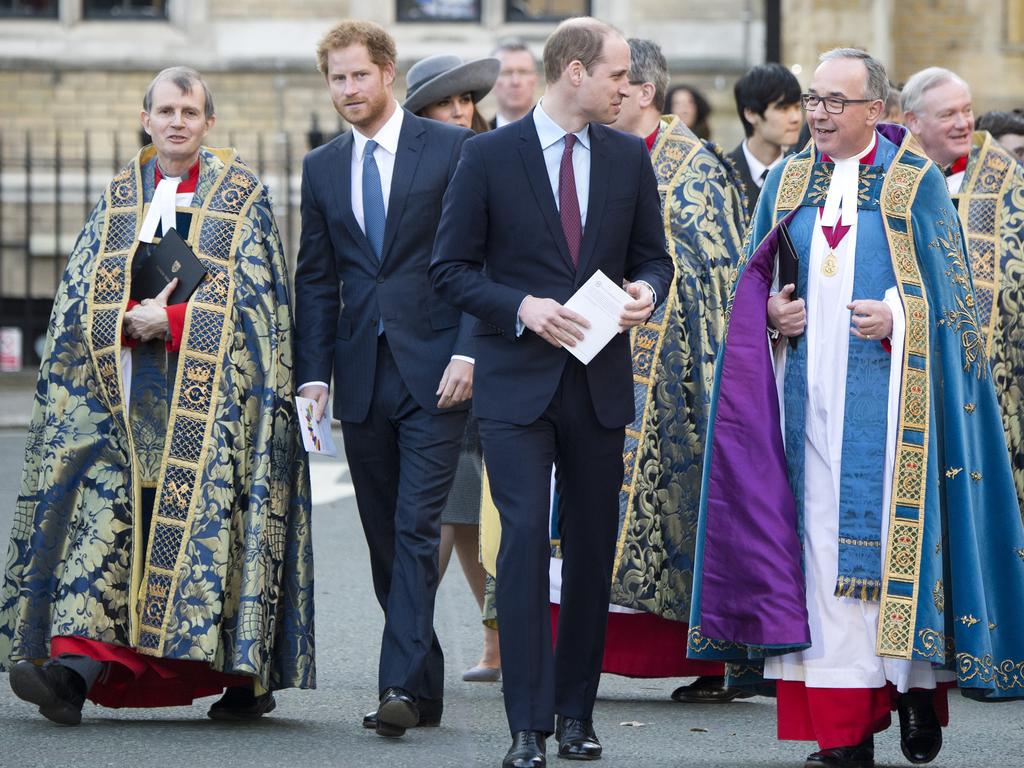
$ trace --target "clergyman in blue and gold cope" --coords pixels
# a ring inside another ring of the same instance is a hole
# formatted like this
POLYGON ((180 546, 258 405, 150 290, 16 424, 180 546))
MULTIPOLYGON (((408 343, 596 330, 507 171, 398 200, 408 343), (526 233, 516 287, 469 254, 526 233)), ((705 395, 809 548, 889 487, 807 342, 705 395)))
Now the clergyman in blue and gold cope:
POLYGON ((946 172, 946 182, 963 227, 975 291, 976 310, 1002 412, 1003 424, 1021 512, 1024 521, 1024 342, 1024 167, 986 131, 976 131, 972 95, 968 84, 951 70, 932 66, 909 77, 902 98, 907 124, 927 156, 946 172))
MULTIPOLYGON (((762 666, 779 690, 780 738, 818 739, 821 747, 871 751, 871 735, 889 723, 889 684, 901 693, 951 682, 978 698, 1008 698, 1024 696, 1024 539, 991 371, 979 327, 975 293, 960 225, 940 172, 904 128, 882 124, 842 158, 874 157, 858 168, 847 204, 855 207, 855 259, 848 268, 854 300, 885 294, 903 321, 888 350, 877 339, 851 335, 848 320, 836 324, 835 345, 849 335, 848 374, 838 381, 839 409, 811 389, 808 331, 813 323, 847 308, 816 306, 808 286, 830 279, 819 220, 838 164, 812 143, 769 175, 756 210, 747 255, 737 279, 715 375, 699 522, 689 656, 734 661, 738 680, 760 677, 762 666), (854 742, 823 743, 816 712, 811 735, 785 735, 783 691, 796 685, 810 701, 813 690, 865 691, 868 709, 881 703, 885 718, 858 720, 854 742), (773 348, 765 334, 782 222, 787 225, 799 258, 795 295, 806 300, 806 332, 773 348), (804 479, 823 464, 808 425, 824 423, 823 415, 839 422, 833 480, 814 489, 804 479), (825 615, 840 609, 863 617, 838 642, 824 631, 825 615), (827 536, 819 512, 831 506, 833 531, 827 536), (814 668, 817 658, 836 661, 832 669, 814 668), (860 383, 876 379, 874 399, 860 383)), ((931 700, 912 696, 904 703, 930 720, 931 700)), ((829 125, 823 100, 817 101, 812 122, 829 125)), ((860 88, 835 98, 861 98, 860 88)))
POLYGON ((309 479, 293 401, 292 324, 287 271, 267 189, 233 150, 200 147, 206 128, 190 129, 209 92, 196 72, 177 68, 156 78, 145 103, 154 141, 115 176, 80 232, 55 298, 36 389, 22 478, 0 599, 0 663, 10 669, 14 693, 37 704, 41 687, 61 698, 61 708, 41 704, 41 714, 69 725, 80 720, 83 695, 107 706, 167 706, 228 690, 218 712, 252 718, 273 708, 273 689, 315 687, 312 560, 309 479), (169 354, 162 340, 130 343, 123 334, 134 260, 142 251, 139 235, 154 196, 158 162, 164 179, 196 169, 194 195, 183 205, 180 193, 168 216, 209 273, 186 304, 179 351, 169 354), (182 135, 192 144, 190 157, 181 155, 182 135))

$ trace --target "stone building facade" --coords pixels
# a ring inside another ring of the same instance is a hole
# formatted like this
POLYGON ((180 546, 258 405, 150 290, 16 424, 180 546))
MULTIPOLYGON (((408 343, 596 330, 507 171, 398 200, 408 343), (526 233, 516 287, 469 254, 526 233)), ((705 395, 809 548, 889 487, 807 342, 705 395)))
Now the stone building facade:
MULTIPOLYGON (((316 40, 336 21, 346 17, 371 19, 385 25, 395 35, 400 56, 398 96, 403 97, 405 72, 410 64, 429 53, 454 52, 467 59, 487 56, 501 38, 520 37, 538 54, 560 15, 587 12, 614 23, 628 35, 656 39, 668 56, 674 80, 700 87, 712 105, 711 136, 729 150, 743 137, 732 99, 732 84, 750 65, 764 61, 771 14, 781 14, 781 59, 807 84, 820 51, 842 44, 869 48, 887 64, 894 79, 903 80, 922 67, 937 63, 956 69, 973 85, 977 111, 1024 106, 1024 0, 579 0, 67 0, 0 0, 0 326, 13 322, 5 313, 39 313, 28 304, 46 304, 80 223, 115 168, 140 146, 138 117, 143 90, 156 70, 174 64, 189 64, 206 74, 216 99, 218 121, 208 143, 237 146, 268 180, 292 259, 297 241, 299 168, 313 126, 329 134, 341 128, 315 64, 316 40), (436 19, 444 15, 470 17, 461 21, 436 19)), ((489 117, 494 105, 485 99, 481 107, 489 117)))

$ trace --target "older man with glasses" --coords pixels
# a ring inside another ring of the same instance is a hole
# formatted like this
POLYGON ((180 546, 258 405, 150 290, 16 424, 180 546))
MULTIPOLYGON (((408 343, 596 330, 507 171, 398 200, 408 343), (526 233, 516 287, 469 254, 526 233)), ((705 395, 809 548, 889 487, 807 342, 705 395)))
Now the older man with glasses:
POLYGON ((737 280, 712 392, 690 626, 690 656, 743 662, 763 656, 763 678, 777 685, 779 738, 819 742, 804 765, 868 768, 874 765, 874 734, 890 726, 892 708, 899 712, 902 752, 913 763, 930 762, 941 748, 948 686, 956 683, 976 699, 1024 695, 1024 683, 993 674, 993 665, 1018 666, 1024 657, 1020 602, 1024 595, 1024 569, 1016 552, 1024 541, 995 392, 978 327, 973 284, 959 227, 942 175, 902 126, 879 125, 889 87, 882 64, 860 50, 839 49, 825 53, 802 99, 814 143, 768 175, 754 215, 748 257, 737 280))
POLYGON ((496 116, 490 121, 489 126, 492 130, 516 121, 529 114, 534 105, 538 80, 537 62, 533 54, 525 44, 519 41, 510 40, 501 43, 492 54, 501 64, 497 81, 493 89, 493 94, 498 106, 496 116))

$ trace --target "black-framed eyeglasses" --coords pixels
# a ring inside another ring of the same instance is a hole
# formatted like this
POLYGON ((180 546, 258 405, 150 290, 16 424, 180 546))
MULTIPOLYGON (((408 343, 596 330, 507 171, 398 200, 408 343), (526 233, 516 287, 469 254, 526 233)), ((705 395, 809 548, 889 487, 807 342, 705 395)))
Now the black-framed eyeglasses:
POLYGON ((832 96, 822 97, 816 94, 805 93, 800 95, 800 101, 802 108, 806 111, 813 111, 819 104, 823 104, 826 113, 833 114, 842 114, 847 104, 870 103, 876 99, 850 99, 832 96))

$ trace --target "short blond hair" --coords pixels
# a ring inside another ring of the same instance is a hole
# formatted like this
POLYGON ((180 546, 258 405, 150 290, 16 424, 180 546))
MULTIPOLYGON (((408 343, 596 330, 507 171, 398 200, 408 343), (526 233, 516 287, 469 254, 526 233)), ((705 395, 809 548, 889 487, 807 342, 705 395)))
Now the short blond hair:
POLYGON ((327 76, 327 58, 330 51, 360 43, 366 47, 372 62, 383 69, 388 63, 395 65, 397 61, 397 51, 394 39, 383 27, 374 22, 355 20, 345 20, 331 28, 320 40, 317 47, 317 59, 319 72, 327 76))

